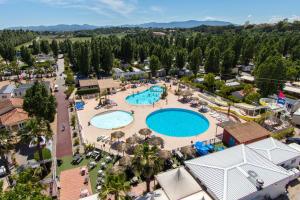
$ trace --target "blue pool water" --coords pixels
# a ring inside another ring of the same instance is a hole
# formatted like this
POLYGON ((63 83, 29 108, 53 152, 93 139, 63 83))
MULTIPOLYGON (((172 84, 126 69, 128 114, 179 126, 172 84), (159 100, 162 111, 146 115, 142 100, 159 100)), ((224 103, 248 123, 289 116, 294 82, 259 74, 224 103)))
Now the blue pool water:
POLYGON ((199 113, 190 110, 175 108, 168 108, 166 109, 161 109, 154 112, 147 116, 146 121, 147 126, 152 130, 158 133, 169 136, 176 137, 189 137, 198 135, 206 131, 209 127, 209 121, 204 116, 199 113))
POLYGON ((163 92, 163 88, 159 86, 152 86, 152 87, 139 93, 130 95, 126 97, 126 102, 133 105, 151 105, 156 102, 160 99, 161 95, 163 92))
POLYGON ((83 110, 84 108, 84 102, 80 101, 81 102, 75 102, 75 106, 76 110, 83 110))
POLYGON ((133 121, 133 117, 131 113, 125 111, 117 110, 116 111, 112 111, 101 113, 93 117, 90 122, 92 125, 98 128, 107 129, 115 129, 123 127, 129 124, 133 121))

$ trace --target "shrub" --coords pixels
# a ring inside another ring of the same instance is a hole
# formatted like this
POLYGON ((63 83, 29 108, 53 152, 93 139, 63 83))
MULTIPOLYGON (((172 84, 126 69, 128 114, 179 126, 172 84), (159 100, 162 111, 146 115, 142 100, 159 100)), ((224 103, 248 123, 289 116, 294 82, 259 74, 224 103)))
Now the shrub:
POLYGON ((288 137, 292 137, 294 134, 294 127, 290 127, 290 128, 285 129, 281 131, 274 133, 271 135, 272 137, 278 140, 280 140, 284 139, 288 137))
POLYGON ((79 138, 76 138, 74 141, 73 145, 76 146, 80 145, 79 144, 79 138))
POLYGON ((97 88, 87 88, 89 89, 85 89, 77 90, 76 94, 81 95, 90 94, 99 93, 99 89, 97 88))
MULTIPOLYGON (((52 155, 51 157, 51 151, 49 149, 45 148, 42 149, 42 153, 44 160, 46 160, 51 159, 52 155)), ((34 154, 34 159, 37 161, 39 161, 39 153, 37 150, 34 154)))
POLYGON ((73 133, 73 138, 75 138, 79 135, 78 134, 75 130, 73 133))
POLYGON ((70 85, 67 89, 67 91, 66 89, 64 93, 66 94, 66 95, 68 99, 74 90, 76 88, 72 85, 71 87, 70 85))

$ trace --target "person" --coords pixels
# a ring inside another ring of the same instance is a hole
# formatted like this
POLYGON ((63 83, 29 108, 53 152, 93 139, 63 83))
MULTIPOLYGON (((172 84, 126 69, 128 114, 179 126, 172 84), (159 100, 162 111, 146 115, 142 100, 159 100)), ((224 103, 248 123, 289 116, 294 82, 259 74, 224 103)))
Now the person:
POLYGON ((62 131, 66 130, 65 129, 64 123, 62 126, 62 131))

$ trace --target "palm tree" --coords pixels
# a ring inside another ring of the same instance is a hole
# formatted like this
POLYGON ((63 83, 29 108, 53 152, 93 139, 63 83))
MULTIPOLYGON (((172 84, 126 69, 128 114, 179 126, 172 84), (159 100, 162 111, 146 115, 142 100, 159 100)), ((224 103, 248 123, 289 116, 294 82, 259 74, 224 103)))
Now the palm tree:
POLYGON ((39 160, 41 161, 45 160, 43 158, 41 143, 43 140, 43 136, 46 140, 46 141, 52 137, 52 131, 49 122, 45 120, 36 118, 37 117, 33 117, 25 124, 24 128, 19 131, 19 134, 21 138, 21 141, 28 142, 34 141, 37 147, 38 152, 39 156, 39 160))
POLYGON ((134 156, 133 158, 132 165, 137 176, 141 176, 145 177, 146 181, 147 192, 150 192, 150 187, 151 177, 155 175, 158 171, 159 172, 162 167, 163 162, 161 158, 159 158, 158 153, 159 150, 157 146, 149 146, 149 144, 145 143, 143 144, 137 145, 137 146, 134 152, 134 156))
POLYGON ((130 182, 126 181, 126 177, 124 173, 116 174, 115 174, 110 173, 106 174, 104 183, 102 186, 101 191, 99 194, 99 198, 102 199, 106 199, 110 194, 113 195, 114 195, 114 199, 117 200, 121 199, 121 195, 122 195, 128 191, 130 190, 130 182))
POLYGON ((5 129, 2 129, 0 132, 0 156, 2 161, 3 159, 5 169, 8 174, 10 173, 10 170, 8 164, 7 155, 9 151, 12 147, 12 138, 13 138, 10 132, 5 129))
POLYGON ((230 111, 232 105, 233 107, 234 103, 232 102, 227 102, 228 109, 227 112, 227 116, 229 117, 230 113, 231 109, 230 111))

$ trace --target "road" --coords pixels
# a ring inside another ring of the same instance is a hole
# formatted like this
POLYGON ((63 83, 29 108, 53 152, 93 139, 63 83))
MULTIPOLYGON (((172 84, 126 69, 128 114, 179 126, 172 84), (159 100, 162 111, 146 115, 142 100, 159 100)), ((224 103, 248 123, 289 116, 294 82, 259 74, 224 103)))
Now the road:
POLYGON ((55 93, 57 104, 57 125, 56 146, 56 157, 59 158, 72 155, 72 139, 70 130, 69 117, 68 107, 69 103, 66 99, 65 100, 66 96, 64 93, 65 89, 64 84, 65 82, 63 78, 60 74, 63 73, 64 69, 64 59, 59 56, 59 58, 57 62, 58 67, 57 74, 57 78, 56 83, 59 87, 59 91, 55 93), (64 131, 62 131, 62 126, 66 127, 64 131))

